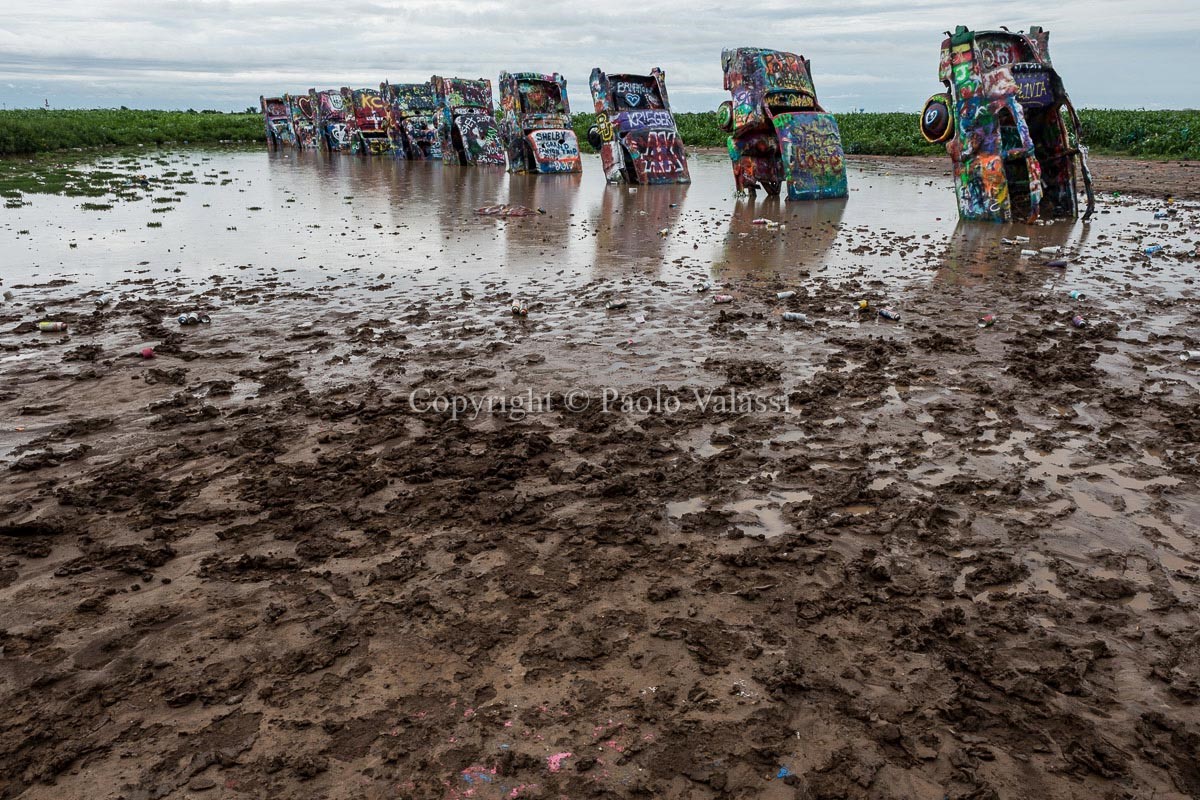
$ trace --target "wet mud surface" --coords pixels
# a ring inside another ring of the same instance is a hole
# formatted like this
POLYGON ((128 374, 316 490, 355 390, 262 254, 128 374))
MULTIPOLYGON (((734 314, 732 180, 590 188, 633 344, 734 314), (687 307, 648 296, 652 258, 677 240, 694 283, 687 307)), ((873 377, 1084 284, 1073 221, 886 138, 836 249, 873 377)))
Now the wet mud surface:
POLYGON ((838 208, 716 200, 697 192, 604 190, 573 213, 516 191, 493 199, 546 211, 517 221, 473 218, 491 188, 380 246, 369 211, 351 235, 335 224, 305 242, 320 270, 287 249, 259 251, 260 230, 206 250, 168 237, 136 247, 109 220, 68 230, 75 254, 15 235, 28 218, 4 218, 5 242, 29 276, 3 275, 0 344, 0 797, 42 798, 1035 798, 1200 798, 1200 686, 1197 367, 1177 355, 1200 347, 1195 205, 1109 196, 1092 224, 955 227, 949 187, 899 164, 865 164, 851 177, 860 193, 838 208), (858 222, 880 195, 900 197, 902 211, 858 222), (180 327, 177 314, 204 311, 212 322, 180 327), (37 331, 46 319, 67 322, 67 333, 37 331))

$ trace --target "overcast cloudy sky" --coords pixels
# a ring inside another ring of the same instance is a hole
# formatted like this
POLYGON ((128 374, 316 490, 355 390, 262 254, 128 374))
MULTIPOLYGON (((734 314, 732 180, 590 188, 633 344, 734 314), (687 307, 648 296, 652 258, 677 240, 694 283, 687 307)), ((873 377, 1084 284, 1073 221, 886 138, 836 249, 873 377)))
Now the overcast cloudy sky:
POLYGON ((11 1, 0 16, 0 102, 6 106, 109 107, 242 109, 257 104, 258 94, 347 85, 375 86, 385 77, 393 82, 423 80, 434 74, 495 78, 502 69, 564 72, 575 111, 588 110, 587 78, 593 65, 614 72, 643 72, 658 64, 666 70, 673 103, 677 110, 708 110, 724 99, 718 53, 726 46, 751 45, 800 52, 812 60, 819 97, 830 110, 916 110, 935 89, 938 50, 944 31, 961 23, 980 30, 1005 25, 1017 31, 1038 23, 1051 31, 1051 53, 1077 105, 1087 107, 1196 108, 1200 103, 1200 0, 1062 0, 982 2, 852 0, 848 2, 689 2, 685 0, 594 0, 585 3, 512 0, 93 0, 11 1))

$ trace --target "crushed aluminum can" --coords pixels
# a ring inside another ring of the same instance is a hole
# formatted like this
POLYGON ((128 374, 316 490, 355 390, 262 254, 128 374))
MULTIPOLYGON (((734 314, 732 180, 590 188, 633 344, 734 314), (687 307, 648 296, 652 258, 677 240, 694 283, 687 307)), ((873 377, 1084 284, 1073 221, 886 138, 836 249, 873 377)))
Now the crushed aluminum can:
POLYGON ((782 315, 782 320, 788 322, 794 322, 805 323, 809 320, 806 314, 799 312, 784 312, 782 315))
POLYGON ((1080 315, 1076 315, 1072 317, 1071 322, 1072 326, 1076 328, 1081 328, 1087 326, 1087 322, 1085 318, 1080 315))
POLYGON ((792 298, 796 295, 795 291, 787 290, 789 291, 782 291, 776 293, 776 300, 784 300, 792 298))
POLYGON ((606 310, 614 310, 626 308, 628 305, 628 300, 624 299, 616 299, 607 301, 605 306, 606 310))
POLYGON ((981 317, 978 322, 978 327, 985 328, 993 326, 996 322, 996 318, 994 314, 989 313, 981 317))
POLYGON ((44 332, 59 332, 66 331, 68 327, 67 323, 55 321, 39 321, 37 325, 38 330, 44 332))
POLYGON ((1164 249, 1162 245, 1155 244, 1146 247, 1143 251, 1146 256, 1151 257, 1163 251, 1164 249))
POLYGON ((878 312, 878 316, 884 319, 892 321, 898 321, 900 318, 900 313, 890 308, 880 308, 878 312))
POLYGON ((1169 219, 1171 213, 1165 210, 1161 210, 1154 213, 1154 220, 1162 220, 1169 219))
POLYGON ((870 310, 870 302, 866 299, 859 299, 852 308, 854 310, 862 314, 870 310))
POLYGON ((718 294, 713 297, 713 304, 726 304, 734 302, 734 297, 732 295, 722 294, 718 294))

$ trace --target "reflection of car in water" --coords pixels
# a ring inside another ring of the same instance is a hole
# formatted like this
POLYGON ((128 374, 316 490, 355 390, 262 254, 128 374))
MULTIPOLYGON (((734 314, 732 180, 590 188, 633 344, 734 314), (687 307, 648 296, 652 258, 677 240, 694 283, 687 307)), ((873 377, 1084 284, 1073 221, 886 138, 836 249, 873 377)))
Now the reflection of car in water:
POLYGON ((577 139, 572 128, 565 80, 560 74, 514 73, 503 72, 499 77, 500 102, 503 116, 500 125, 500 135, 508 156, 509 171, 545 173, 580 172, 582 168, 577 139))
POLYGON ((375 154, 391 152, 391 143, 387 133, 387 123, 384 103, 379 91, 372 89, 353 89, 342 87, 341 92, 344 107, 351 111, 347 116, 347 123, 349 130, 349 148, 351 152, 361 154, 375 154))
POLYGON ((1017 224, 1000 228, 976 225, 960 219, 940 256, 934 282, 970 285, 995 275, 1002 276, 1005 281, 1014 281, 1013 268, 1017 263, 1034 265, 1024 272, 1028 277, 1015 279, 1029 281, 1032 289, 1048 281, 1057 281, 1064 273, 1061 269, 1039 266, 1046 261, 1060 258, 1063 254, 1040 254, 1026 261, 1018 255, 1022 249, 1040 250, 1047 247, 1059 247, 1066 251, 1078 250, 1089 237, 1091 227, 1063 224, 1033 226, 1017 224), (1005 238, 1012 240, 1017 236, 1027 236, 1030 240, 1006 246, 1001 240, 1005 238))
POLYGON ((668 261, 670 248, 677 247, 680 253, 692 254, 692 247, 673 234, 682 215, 689 185, 669 184, 652 191, 606 191, 602 193, 599 214, 594 219, 596 247, 594 265, 596 269, 627 271, 633 263, 639 264, 655 273, 661 271, 668 261), (669 233, 665 236, 661 233, 664 229, 669 233))
POLYGON ((310 88, 309 94, 314 113, 317 143, 319 147, 330 152, 345 152, 350 150, 350 130, 348 126, 345 105, 342 94, 336 90, 327 90, 319 92, 310 88))
POLYGON ((758 199, 751 195, 738 197, 729 224, 720 258, 713 261, 722 277, 744 277, 774 272, 791 275, 807 272, 821 266, 838 237, 847 201, 843 198, 832 199, 827 202, 784 205, 776 198, 758 199), (788 227, 783 230, 754 224, 755 220, 763 217, 785 223, 788 227))
POLYGON ((756 48, 739 48, 722 51, 721 61, 724 74, 724 87, 732 93, 733 100, 722 103, 718 112, 719 126, 729 134, 728 145, 738 191, 754 191, 758 184, 770 195, 778 195, 783 181, 788 181, 788 199, 801 200, 845 197, 848 193, 844 156, 837 121, 817 103, 808 60, 795 54, 756 48))
POLYGON ((266 97, 260 96, 260 105, 264 119, 266 140, 269 147, 278 148, 285 145, 293 147, 296 143, 296 139, 293 131, 286 101, 281 97, 266 97))
POLYGON ((961 218, 971 220, 1016 221, 1076 217, 1079 211, 1076 183, 1076 159, 1087 196, 1086 220, 1094 211, 1094 200, 1086 147, 1080 142, 1080 121, 1048 54, 1048 32, 1033 26, 1028 34, 1004 30, 973 32, 961 25, 942 43, 939 76, 949 91, 933 96, 926 104, 921 121, 921 132, 929 142, 945 142, 954 164, 955 186, 961 218))
POLYGON ((312 101, 309 95, 285 95, 284 99, 287 106, 295 138, 296 146, 302 149, 316 148, 317 142, 312 101))
POLYGON ((438 107, 431 84, 391 84, 385 81, 379 88, 384 101, 388 133, 394 155, 410 160, 440 159, 442 154, 438 131, 438 107))
POLYGON ((431 81, 439 108, 439 137, 441 142, 443 162, 452 165, 505 164, 505 159, 495 120, 491 83, 486 79, 469 80, 434 76, 431 81))
POLYGON ((606 180, 611 183, 619 182, 649 184, 690 182, 685 150, 670 109, 663 70, 655 67, 648 76, 625 74, 606 75, 598 66, 591 72, 590 85, 597 120, 588 132, 589 143, 600 152, 606 180))

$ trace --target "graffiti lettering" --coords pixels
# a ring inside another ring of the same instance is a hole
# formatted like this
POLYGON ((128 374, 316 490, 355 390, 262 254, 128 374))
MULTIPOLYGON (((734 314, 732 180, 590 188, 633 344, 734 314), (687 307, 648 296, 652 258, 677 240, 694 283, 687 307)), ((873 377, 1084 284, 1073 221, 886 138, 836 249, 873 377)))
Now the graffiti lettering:
POLYGON ((573 136, 568 136, 566 130, 539 130, 532 133, 535 148, 540 159, 558 160, 579 157, 579 151, 573 136))
POLYGON ((671 113, 664 110, 627 111, 626 116, 630 128, 674 129, 675 125, 671 113))

